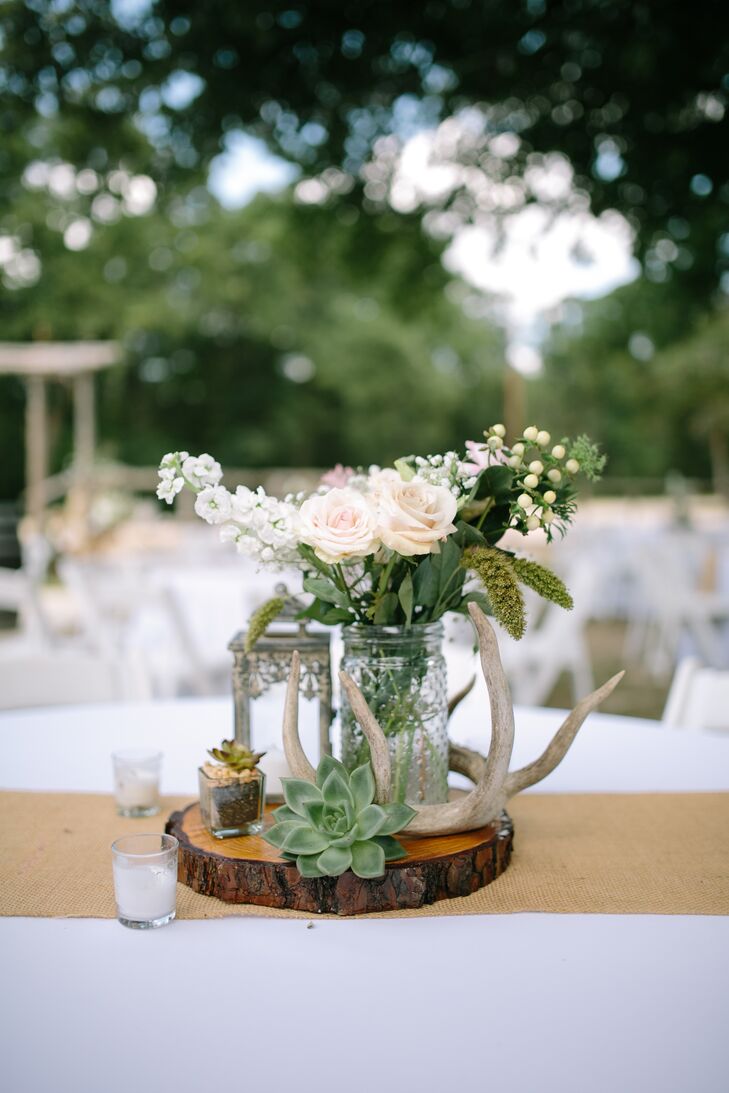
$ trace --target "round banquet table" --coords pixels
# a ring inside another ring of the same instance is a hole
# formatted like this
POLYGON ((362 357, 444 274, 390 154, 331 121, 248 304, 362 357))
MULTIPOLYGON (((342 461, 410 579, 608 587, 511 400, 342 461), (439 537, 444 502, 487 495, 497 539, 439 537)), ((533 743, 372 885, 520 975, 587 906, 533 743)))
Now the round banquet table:
MULTIPOLYGON (((11 1093, 198 1093, 207 1088, 285 1091, 454 1091, 487 1088, 503 1093, 724 1093, 729 1071, 726 1024, 729 1001, 729 917, 516 914, 406 919, 304 921, 249 917, 177 922, 159 931, 133 932, 110 920, 0 918, 2 1088, 11 1093)), ((209 699, 20 711, 0 714, 0 785, 7 789, 110 791, 110 752, 118 747, 152 746, 164 751, 163 793, 195 793, 195 770, 207 745, 231 732, 230 701, 209 699)), ((729 791, 729 739, 665 729, 654 722, 596 714, 589 719, 568 756, 537 792, 729 791)), ((559 711, 517 709, 517 743, 512 765, 522 765, 541 752, 562 719, 559 711)))

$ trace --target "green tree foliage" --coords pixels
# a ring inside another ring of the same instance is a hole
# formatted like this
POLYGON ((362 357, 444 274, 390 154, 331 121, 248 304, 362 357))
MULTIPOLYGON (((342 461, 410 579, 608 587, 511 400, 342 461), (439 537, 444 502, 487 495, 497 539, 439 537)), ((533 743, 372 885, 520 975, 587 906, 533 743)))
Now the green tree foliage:
MULTIPOLYGON (((522 205, 540 198, 530 178, 557 152, 573 165, 575 186, 565 200, 623 212, 633 227, 646 278, 582 309, 582 323, 556 330, 544 380, 534 388, 543 420, 597 437, 611 454, 610 475, 661 475, 669 465, 704 477, 721 448, 721 311, 721 278, 728 268, 727 98, 729 65, 728 8, 717 1, 650 3, 627 0, 432 0, 418 4, 235 0, 8 0, 0 6, 0 264, 3 268, 0 314, 3 338, 123 337, 131 365, 102 380, 101 425, 110 456, 151 463, 163 448, 210 448, 231 464, 360 462, 456 443, 499 412, 496 373, 501 341, 485 324, 465 320, 440 265, 440 253, 412 216, 394 216, 386 201, 398 147, 415 131, 467 110, 472 134, 452 150, 482 185, 449 191, 441 200, 456 221, 480 218, 497 182, 522 205), (260 137, 304 174, 323 178, 331 196, 320 208, 261 200, 241 214, 224 215, 204 189, 211 161, 241 128, 260 137), (124 180, 136 173, 155 182, 154 212, 130 217, 124 180), (65 246, 63 236, 92 228, 91 240, 65 246), (687 376, 691 383, 689 419, 683 414, 687 376)), ((0 396, 0 496, 15 496, 20 486, 23 393, 17 381, 2 381, 0 396)), ((66 392, 52 392, 52 451, 56 467, 68 451, 66 392)))
MULTIPOLYGON (((0 318, 5 338, 122 338, 130 364, 100 377, 100 429, 107 455, 133 464, 152 465, 166 449, 210 450, 233 466, 328 465, 337 460, 354 464, 391 460, 412 450, 441 450, 480 433, 486 421, 499 416, 502 339, 492 326, 465 318, 439 261, 439 248, 422 233, 418 221, 374 219, 352 213, 346 226, 321 207, 294 205, 289 198, 260 198, 239 213, 223 212, 204 190, 197 189, 175 203, 172 216, 125 217, 96 231, 81 255, 65 248, 61 234, 34 222, 43 240, 42 273, 37 283, 0 295, 0 318)), ((21 485, 17 456, 22 406, 19 380, 3 380, 2 419, 8 397, 14 427, 0 441, 6 467, 5 496, 15 496, 21 485)), ((37 215, 32 194, 26 194, 13 213, 20 220, 37 215)), ((69 436, 61 429, 53 445, 57 464, 69 449, 69 436)), ((64 393, 54 392, 60 422, 64 393)))
POLYGON ((555 427, 566 432, 582 427, 610 453, 608 472, 613 476, 660 478, 672 469, 700 479, 714 478, 715 485, 725 491, 729 411, 729 316, 724 308, 709 312, 699 321, 677 283, 657 284, 643 278, 601 299, 588 303, 571 302, 565 307, 566 319, 555 328, 547 348, 545 374, 533 384, 529 399, 555 427))
POLYGON ((662 389, 678 428, 683 427, 684 448, 708 454, 715 489, 729 498, 729 314, 726 310, 718 314, 707 317, 692 336, 659 354, 656 363, 662 389))
MULTIPOLYGON (((104 0, 11 0, 3 6, 5 88, 2 127, 11 140, 4 159, 21 161, 41 138, 48 153, 95 168, 121 159, 161 180, 181 171, 201 171, 221 148, 226 133, 241 127, 262 135, 277 152, 315 174, 335 165, 356 178, 379 136, 407 132, 476 105, 487 119, 482 143, 470 149, 474 166, 493 179, 523 177, 543 153, 560 152, 574 165, 577 187, 589 197, 596 212, 615 207, 630 216, 646 256, 663 237, 677 242, 696 220, 705 225, 702 242, 682 264, 692 289, 705 295, 726 263, 714 244, 724 229, 729 192, 725 151, 729 119, 725 113, 729 51, 727 7, 719 0, 646 2, 589 0, 439 0, 407 5, 381 0, 298 2, 291 0, 174 0, 111 4, 104 0), (520 138, 506 160, 489 142, 502 131, 520 138), (48 125, 60 108, 61 125, 48 125)), ((6 193, 18 173, 10 169, 5 178, 6 193)))

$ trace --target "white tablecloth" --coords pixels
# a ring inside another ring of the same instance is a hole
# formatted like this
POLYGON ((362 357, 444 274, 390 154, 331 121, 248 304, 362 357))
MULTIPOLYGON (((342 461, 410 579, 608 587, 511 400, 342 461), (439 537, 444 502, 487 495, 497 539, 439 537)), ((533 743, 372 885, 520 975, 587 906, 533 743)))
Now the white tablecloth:
MULTIPOLYGON (((148 933, 125 930, 113 921, 0 919, 1 1087, 11 1093, 197 1092, 220 1085, 243 1089, 363 1092, 493 1089, 502 1093, 725 1093, 729 1068, 726 1021, 729 992, 729 919, 719 917, 525 915, 313 923, 250 918, 184 922, 148 933)), ((22 712, 0 715, 0 786, 11 788, 109 790, 111 749, 149 744, 165 751, 164 792, 195 792, 195 769, 206 746, 231 731, 230 703, 207 700, 22 712)), ((539 791, 666 791, 729 790, 729 739, 669 731, 638 720, 592 715, 566 760, 539 791)), ((516 766, 542 750, 561 719, 554 710, 517 711, 516 766)))

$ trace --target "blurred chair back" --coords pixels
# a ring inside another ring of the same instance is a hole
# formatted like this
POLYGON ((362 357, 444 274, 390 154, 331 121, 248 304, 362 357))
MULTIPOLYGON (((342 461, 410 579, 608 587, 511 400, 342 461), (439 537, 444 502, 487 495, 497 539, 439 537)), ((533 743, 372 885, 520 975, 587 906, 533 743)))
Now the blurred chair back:
POLYGON ((40 597, 40 589, 46 577, 52 553, 47 540, 40 536, 33 536, 22 547, 22 567, 18 569, 0 567, 0 610, 17 614, 17 635, 26 644, 49 647, 52 642, 51 629, 42 607, 40 597))
MULTIPOLYGON (((501 657, 509 682, 513 700, 519 706, 538 706, 545 703, 563 673, 567 675, 575 703, 592 691, 594 686, 586 629, 591 615, 592 593, 595 583, 593 567, 589 559, 576 562, 565 580, 574 597, 575 607, 571 612, 541 599, 528 589, 524 590, 530 624, 520 642, 510 638, 500 626, 496 627, 501 657)), ((475 685, 453 715, 449 730, 458 742, 475 746, 474 727, 482 724, 489 715, 488 693, 478 658, 473 648, 474 638, 471 623, 463 620, 447 619, 444 651, 448 667, 448 694, 453 695, 475 676, 475 685)))
POLYGON ((697 658, 686 658, 680 662, 675 674, 663 714, 662 723, 667 726, 698 730, 708 730, 729 731, 729 671, 704 667, 697 658))
POLYGON ((142 700, 151 697, 148 681, 142 663, 135 658, 113 659, 85 652, 41 652, 15 655, 0 659, 0 709, 142 700))

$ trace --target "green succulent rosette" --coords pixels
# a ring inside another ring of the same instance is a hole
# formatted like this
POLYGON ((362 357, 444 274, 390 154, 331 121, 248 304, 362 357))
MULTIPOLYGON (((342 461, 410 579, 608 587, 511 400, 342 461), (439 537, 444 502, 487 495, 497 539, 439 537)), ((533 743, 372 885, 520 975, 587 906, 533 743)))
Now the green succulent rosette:
POLYGON ((344 766, 331 756, 324 756, 318 766, 315 784, 300 779, 282 779, 285 804, 274 812, 275 823, 262 837, 280 851, 282 856, 295 862, 301 876, 311 878, 340 876, 349 869, 364 880, 384 876, 385 862, 405 857, 405 850, 392 834, 405 828, 416 812, 410 806, 398 803, 382 805, 374 804, 375 782, 371 766, 368 762, 349 774, 344 766))
POLYGON ((256 753, 234 740, 223 740, 220 747, 209 749, 208 753, 212 758, 232 771, 239 772, 246 770, 253 770, 265 753, 256 753))

